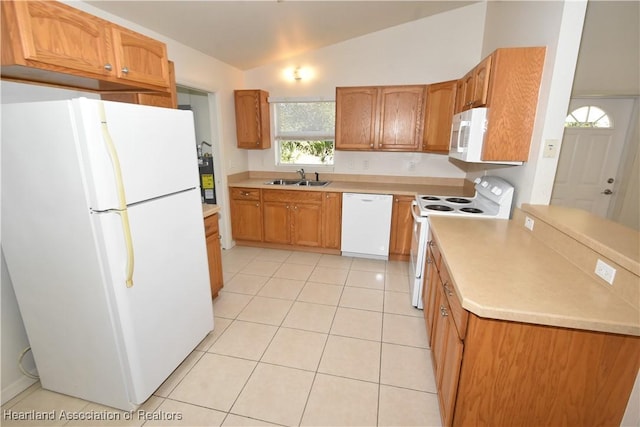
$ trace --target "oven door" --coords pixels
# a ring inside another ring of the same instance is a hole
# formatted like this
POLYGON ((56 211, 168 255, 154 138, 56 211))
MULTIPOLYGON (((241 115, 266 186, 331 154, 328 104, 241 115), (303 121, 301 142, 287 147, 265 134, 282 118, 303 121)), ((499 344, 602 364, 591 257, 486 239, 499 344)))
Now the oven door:
POLYGON ((416 201, 412 201, 411 209, 413 220, 412 238, 410 254, 410 267, 409 282, 412 304, 414 307, 423 308, 423 304, 421 296, 427 248, 428 228, 428 218, 421 216, 416 201))

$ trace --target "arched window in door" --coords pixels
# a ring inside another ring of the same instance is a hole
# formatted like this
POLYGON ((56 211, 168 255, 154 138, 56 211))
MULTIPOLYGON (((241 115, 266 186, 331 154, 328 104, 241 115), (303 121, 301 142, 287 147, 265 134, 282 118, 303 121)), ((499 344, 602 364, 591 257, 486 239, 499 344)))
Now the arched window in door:
POLYGON ((578 128, 612 128, 612 123, 607 113, 598 107, 590 105, 586 106, 580 107, 572 111, 565 119, 565 127, 578 128))

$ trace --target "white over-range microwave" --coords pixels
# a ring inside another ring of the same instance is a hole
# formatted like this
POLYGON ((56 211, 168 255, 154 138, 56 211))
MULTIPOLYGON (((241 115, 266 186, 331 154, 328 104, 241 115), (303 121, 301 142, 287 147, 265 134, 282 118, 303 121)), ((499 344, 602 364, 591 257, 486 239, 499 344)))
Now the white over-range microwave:
POLYGON ((474 108, 458 113, 453 116, 450 144, 449 156, 466 162, 481 162, 483 144, 487 127, 487 108, 474 108))
POLYGON ((465 162, 476 163, 487 163, 517 165, 521 165, 522 161, 488 161, 482 160, 482 154, 489 120, 488 115, 489 109, 485 107, 474 108, 458 113, 453 116, 450 143, 449 157, 457 159, 465 162))

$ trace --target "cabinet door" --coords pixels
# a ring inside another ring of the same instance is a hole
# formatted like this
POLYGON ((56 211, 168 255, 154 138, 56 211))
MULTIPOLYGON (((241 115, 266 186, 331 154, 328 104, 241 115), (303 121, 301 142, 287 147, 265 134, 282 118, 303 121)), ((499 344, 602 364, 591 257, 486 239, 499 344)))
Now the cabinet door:
POLYGON ((472 108, 484 106, 487 104, 489 81, 491 66, 491 56, 489 56, 476 66, 472 72, 473 74, 473 94, 471 100, 470 100, 472 108))
POLYGON ((265 242, 288 244, 291 242, 291 227, 290 212, 293 207, 293 205, 288 202, 265 201, 263 208, 264 238, 265 242))
POLYGON ((232 227, 232 235, 235 240, 262 241, 262 215, 260 202, 255 200, 236 200, 232 199, 230 203, 232 227))
POLYGON ((270 127, 270 119, 268 101, 268 92, 257 90, 235 90, 234 95, 235 103, 236 125, 237 144, 238 148, 253 149, 263 149, 270 148, 271 144, 270 127))
POLYGON ((23 57, 27 64, 38 67, 38 63, 101 76, 116 75, 108 69, 113 67, 114 60, 110 47, 109 23, 103 20, 60 3, 49 1, 19 1, 10 3, 3 1, 2 15, 14 13, 18 31, 12 44, 20 43, 23 57))
POLYGON ((348 88, 336 88, 336 113, 335 148, 338 150, 371 150, 376 148, 375 143, 378 115, 378 87, 352 87, 348 88))
POLYGON ((209 272, 211 291, 213 298, 217 297, 220 289, 222 289, 223 285, 222 263, 219 230, 218 215, 215 214, 204 219, 209 272))
POLYGON ((116 66, 116 77, 134 82, 138 82, 157 86, 167 88, 169 87, 169 68, 167 52, 165 44, 140 34, 112 24, 112 36, 115 54, 116 66))
POLYGON ((427 271, 425 274, 425 286, 423 290, 425 292, 424 309, 424 314, 430 346, 433 347, 434 341, 434 321, 436 313, 436 298, 438 286, 440 286, 440 282, 436 266, 436 262, 430 249, 428 252, 427 265, 427 271))
POLYGON ((399 86, 381 87, 380 92, 380 116, 379 137, 377 143, 377 148, 389 151, 420 151, 422 140, 425 96, 426 86, 421 85, 415 86, 399 86))
POLYGON ((170 89, 170 93, 148 93, 144 92, 134 93, 109 93, 101 94, 101 99, 110 101, 123 102, 143 105, 147 105, 168 108, 177 108, 177 96, 175 82, 174 66, 172 61, 169 61, 170 89))
POLYGON ((408 256, 410 253, 413 228, 413 218, 411 212, 411 204, 416 197, 411 196, 394 196, 394 200, 392 210, 391 227, 390 246, 389 253, 395 255, 408 256))
POLYGON ((463 77, 463 86, 464 96, 463 94, 462 110, 466 110, 471 108, 473 102, 474 90, 474 71, 472 70, 463 77))
POLYGON ((456 86, 455 105, 454 113, 462 112, 465 108, 465 82, 466 82, 465 78, 460 78, 462 79, 457 80, 456 86))
POLYGON ((454 111, 456 96, 456 88, 459 82, 454 80, 430 85, 427 86, 427 96, 425 118, 425 125, 423 143, 423 151, 427 152, 444 153, 448 153, 449 151, 451 128, 454 111))
POLYGON ((341 211, 342 193, 328 192, 324 194, 323 203, 322 222, 323 220, 322 235, 322 246, 325 248, 336 249, 340 249, 341 241, 341 211))
POLYGON ((291 211, 292 233, 291 243, 295 245, 315 247, 320 247, 322 243, 322 205, 319 203, 296 203, 291 211))
POLYGON ((443 333, 442 341, 443 347, 439 353, 438 367, 439 371, 438 376, 439 380, 438 391, 442 419, 445 426, 451 426, 453 417, 463 350, 463 343, 459 338, 452 318, 451 318, 443 288, 439 288, 440 296, 442 302, 440 315, 441 319, 439 319, 443 324, 438 333, 443 333))

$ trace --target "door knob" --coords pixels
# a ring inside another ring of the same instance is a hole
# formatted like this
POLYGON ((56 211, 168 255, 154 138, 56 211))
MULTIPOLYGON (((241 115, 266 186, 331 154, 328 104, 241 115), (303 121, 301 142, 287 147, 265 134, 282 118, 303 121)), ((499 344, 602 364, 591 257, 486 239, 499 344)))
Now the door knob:
POLYGON ((605 189, 602 193, 601 191, 601 194, 609 195, 613 194, 613 191, 609 189, 605 189))

